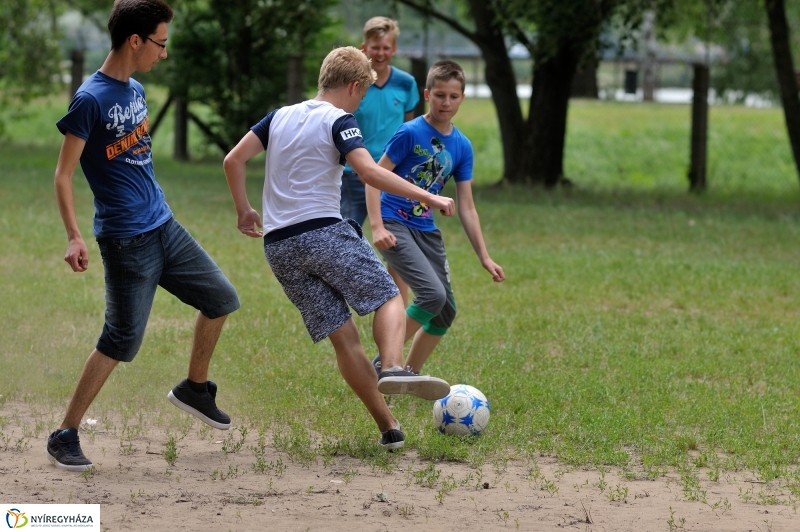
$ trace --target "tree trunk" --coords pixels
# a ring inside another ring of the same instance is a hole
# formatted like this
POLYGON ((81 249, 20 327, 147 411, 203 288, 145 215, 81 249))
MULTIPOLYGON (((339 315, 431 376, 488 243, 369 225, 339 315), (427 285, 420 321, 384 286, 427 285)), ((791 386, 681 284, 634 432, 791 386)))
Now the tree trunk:
POLYGON ((302 53, 291 53, 288 58, 287 81, 287 96, 286 94, 287 105, 290 105, 302 102, 304 99, 304 75, 303 60, 304 58, 302 53))
POLYGON ((504 161, 504 171, 503 178, 510 181, 517 181, 517 173, 515 169, 525 133, 525 125, 519 100, 516 90, 516 79, 506 47, 504 36, 489 3, 484 0, 469 0, 470 11, 476 24, 477 44, 481 51, 485 66, 485 80, 491 91, 499 122, 504 161))
POLYGON ((174 99, 174 147, 173 158, 180 161, 185 161, 189 159, 188 148, 188 104, 185 97, 176 96, 174 99))
POLYGON ((781 93, 781 97, 786 125, 798 175, 800 178, 800 99, 798 95, 798 87, 794 71, 789 33, 784 2, 783 0, 765 0, 765 4, 769 22, 771 41, 776 72, 781 93))
POLYGON ((645 51, 642 63, 642 79, 643 101, 648 102, 653 102, 656 85, 656 77, 657 61, 656 50, 657 46, 655 21, 656 15, 654 10, 650 9, 645 12, 642 25, 642 32, 645 43, 645 51))
POLYGON ((154 120, 149 123, 149 129, 148 134, 152 137, 154 136, 158 128, 162 122, 171 104, 173 103, 174 95, 170 92, 168 96, 167 100, 158 112, 154 120))
POLYGON ((571 87, 571 97, 576 98, 583 98, 598 99, 599 95, 599 89, 597 79, 597 74, 599 63, 596 50, 592 49, 588 55, 584 57, 582 62, 576 70, 571 87))
POLYGON ((416 117, 424 115, 426 111, 426 104, 423 96, 423 92, 426 83, 428 67, 427 62, 425 57, 411 57, 411 74, 415 79, 419 94, 419 100, 414 110, 414 116, 416 117))
POLYGON ((707 65, 694 64, 691 140, 690 168, 688 174, 691 192, 702 192, 706 190, 707 184, 706 178, 707 160, 708 103, 709 79, 709 69, 707 65))
POLYGON ((524 143, 518 155, 510 181, 526 182, 551 188, 563 180, 563 163, 570 89, 579 58, 577 54, 563 46, 556 55, 534 67, 532 93, 524 143))
MULTIPOLYGON (((574 42, 558 43, 559 49, 553 58, 539 61, 535 68, 530 110, 527 122, 523 117, 522 110, 516 90, 516 79, 506 47, 506 41, 494 2, 483 0, 466 0, 476 29, 471 31, 456 20, 434 9, 431 2, 416 0, 396 0, 444 22, 476 44, 481 51, 485 66, 485 80, 492 93, 492 99, 498 115, 504 162, 503 180, 517 183, 535 183, 551 187, 563 179, 563 153, 569 97, 576 66, 590 42, 574 42)), ((606 7, 598 5, 597 26, 607 17, 606 7)))
POLYGON ((80 49, 73 49, 70 54, 71 62, 71 67, 70 71, 71 75, 70 90, 70 100, 75 94, 83 82, 83 78, 85 58, 84 51, 80 49))

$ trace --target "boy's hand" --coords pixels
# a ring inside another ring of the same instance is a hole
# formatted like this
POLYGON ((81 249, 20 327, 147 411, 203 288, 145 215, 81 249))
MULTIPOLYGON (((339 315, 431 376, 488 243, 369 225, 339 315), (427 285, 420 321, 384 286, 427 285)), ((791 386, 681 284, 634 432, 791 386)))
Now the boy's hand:
POLYGON ((393 247, 396 243, 396 237, 389 231, 384 227, 379 228, 373 228, 373 243, 377 249, 389 249, 393 247))
POLYGON ((497 282, 503 282, 505 279, 505 275, 502 267, 489 258, 481 264, 491 275, 494 281, 497 282))
POLYGON ((87 270, 89 263, 87 247, 83 239, 77 238, 79 239, 70 240, 68 248, 65 254, 64 259, 70 266, 74 272, 83 272, 87 270))
POLYGON ((237 222, 237 227, 242 234, 255 238, 258 238, 262 236, 262 231, 256 228, 262 227, 262 223, 261 218, 257 211, 251 208, 239 214, 237 222))
POLYGON ((447 216, 452 216, 455 212, 455 203, 453 199, 448 197, 440 196, 431 194, 429 199, 426 203, 432 208, 438 209, 442 215, 447 216))

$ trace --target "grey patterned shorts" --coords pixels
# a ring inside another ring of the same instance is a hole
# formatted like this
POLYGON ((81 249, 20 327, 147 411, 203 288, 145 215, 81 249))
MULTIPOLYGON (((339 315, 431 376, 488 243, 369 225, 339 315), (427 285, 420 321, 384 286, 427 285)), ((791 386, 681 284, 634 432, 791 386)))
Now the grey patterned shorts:
POLYGON ((337 223, 264 245, 265 256, 272 270, 288 297, 301 313, 306 327, 313 341, 319 342, 341 327, 351 316, 348 305, 362 316, 374 311, 400 292, 386 269, 362 234, 360 227, 344 220, 337 223))

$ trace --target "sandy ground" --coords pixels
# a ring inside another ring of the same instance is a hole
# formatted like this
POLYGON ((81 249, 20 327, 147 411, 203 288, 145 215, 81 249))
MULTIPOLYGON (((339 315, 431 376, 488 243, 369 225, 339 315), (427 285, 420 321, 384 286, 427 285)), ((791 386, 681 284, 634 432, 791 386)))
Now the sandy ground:
POLYGON ((387 473, 349 457, 335 457, 330 464, 298 464, 275 450, 268 436, 260 462, 256 454, 258 434, 249 433, 242 443, 240 431, 225 432, 206 429, 199 421, 175 438, 177 459, 171 467, 163 455, 169 439, 164 430, 146 431, 129 440, 120 440, 118 428, 104 427, 102 420, 81 434, 83 450, 96 462, 93 474, 70 473, 54 468, 46 458, 45 443, 51 420, 33 425, 24 421, 38 418, 24 404, 0 406, 0 503, 100 503, 102 530, 257 530, 382 531, 405 530, 450 531, 465 527, 474 531, 514 530, 639 531, 800 531, 798 505, 780 484, 761 483, 749 472, 724 472, 715 483, 701 471, 699 485, 688 491, 677 472, 654 480, 628 480, 617 471, 574 470, 545 455, 535 461, 485 465, 479 471, 466 464, 421 462, 411 450, 398 455, 398 469, 387 473), (705 502, 688 500, 693 492, 705 498, 705 502), (241 442, 238 452, 223 452, 223 447, 231 450, 241 442))

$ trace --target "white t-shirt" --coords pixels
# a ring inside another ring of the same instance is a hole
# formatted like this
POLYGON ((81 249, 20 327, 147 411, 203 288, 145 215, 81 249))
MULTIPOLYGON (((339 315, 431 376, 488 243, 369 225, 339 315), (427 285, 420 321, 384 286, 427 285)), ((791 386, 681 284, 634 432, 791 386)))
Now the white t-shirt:
POLYGON ((341 219, 340 208, 340 194, 341 180, 346 154, 358 147, 365 147, 359 127, 353 115, 327 102, 315 100, 310 100, 272 111, 251 129, 260 139, 266 150, 265 180, 262 197, 263 229, 265 234, 278 229, 316 218, 330 217, 341 219))

